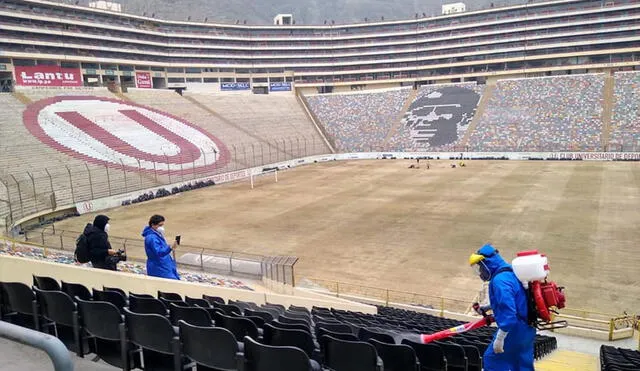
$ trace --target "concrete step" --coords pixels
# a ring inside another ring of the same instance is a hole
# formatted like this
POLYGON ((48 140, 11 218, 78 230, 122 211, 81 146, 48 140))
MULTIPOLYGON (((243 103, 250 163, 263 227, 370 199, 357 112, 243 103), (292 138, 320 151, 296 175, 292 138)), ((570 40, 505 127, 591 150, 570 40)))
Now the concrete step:
POLYGON ((597 356, 568 350, 557 350, 547 357, 535 364, 535 369, 538 371, 595 371, 599 370, 599 360, 597 356))

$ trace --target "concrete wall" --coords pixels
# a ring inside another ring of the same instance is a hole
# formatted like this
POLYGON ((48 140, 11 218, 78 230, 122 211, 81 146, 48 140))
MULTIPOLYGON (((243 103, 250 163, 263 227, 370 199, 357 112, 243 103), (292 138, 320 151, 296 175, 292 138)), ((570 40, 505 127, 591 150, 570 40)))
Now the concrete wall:
POLYGON ((369 313, 377 313, 376 308, 369 305, 347 302, 340 300, 333 300, 329 297, 323 298, 314 298, 258 292, 188 282, 169 280, 128 273, 107 271, 10 256, 0 256, 0 282, 21 282, 32 286, 32 275, 47 276, 73 283, 81 283, 90 289, 93 288, 102 289, 103 286, 118 287, 128 292, 156 295, 157 291, 174 292, 187 296, 199 298, 204 294, 222 297, 226 299, 247 301, 262 304, 266 302, 280 304, 287 306, 292 305, 308 307, 317 306, 369 313))

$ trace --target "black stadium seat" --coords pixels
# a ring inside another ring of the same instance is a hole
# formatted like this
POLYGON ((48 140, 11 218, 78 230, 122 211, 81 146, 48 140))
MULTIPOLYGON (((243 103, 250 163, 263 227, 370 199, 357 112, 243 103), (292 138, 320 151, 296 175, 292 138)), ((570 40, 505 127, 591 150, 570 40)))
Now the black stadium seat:
POLYGON ((432 344, 422 344, 413 342, 405 339, 402 343, 413 348, 421 365, 421 370, 427 371, 434 371, 447 370, 447 362, 443 350, 439 346, 432 344))
POLYGON ((126 338, 124 319, 119 308, 109 302, 99 301, 85 301, 81 299, 78 302, 78 307, 84 330, 89 337, 89 340, 93 342, 93 348, 96 355, 106 362, 116 367, 123 368, 128 362, 129 368, 136 367, 140 367, 139 362, 132 363, 139 358, 130 358, 128 353, 132 350, 126 338))
POLYGON ((84 354, 83 343, 80 336, 81 332, 80 324, 76 304, 67 294, 61 291, 46 291, 35 288, 36 296, 41 304, 42 314, 44 320, 41 326, 42 330, 50 330, 54 336, 58 337, 69 349, 73 351, 81 358, 84 354))
POLYGON ((225 328, 232 332, 236 338, 238 342, 244 341, 243 340, 246 335, 257 340, 258 338, 258 327, 251 320, 244 318, 236 317, 232 317, 220 314, 216 314, 214 318, 216 326, 225 328))
POLYGON ((124 307, 128 306, 127 300, 125 296, 123 296, 120 292, 116 291, 101 291, 93 288, 93 299, 97 301, 103 301, 108 302, 114 305, 122 312, 124 307))
POLYGON ((182 296, 176 293, 158 291, 157 294, 157 298, 160 299, 165 299, 171 301, 183 301, 182 296))
POLYGON ((186 296, 185 301, 188 305, 193 306, 198 306, 203 308, 207 308, 211 307, 211 306, 207 300, 199 298, 193 298, 186 296))
POLYGON ((202 366, 218 370, 225 370, 229 371, 237 369, 243 355, 233 334, 226 329, 217 327, 203 327, 191 325, 183 321, 179 321, 180 337, 182 344, 182 350, 185 356, 196 363, 199 371, 202 366))
POLYGON ((463 347, 457 344, 445 343, 435 342, 444 352, 445 357, 447 361, 447 370, 454 370, 467 371, 468 367, 468 361, 463 347))
POLYGON ((37 276, 33 275, 33 285, 41 290, 50 291, 60 291, 61 288, 58 282, 54 278, 42 276, 37 276))
POLYGON ((129 300, 129 309, 133 312, 141 314, 157 314, 165 316, 169 313, 165 305, 159 300, 152 297, 141 297, 130 293, 129 300))
POLYGON ((205 295, 203 294, 202 298, 208 302, 209 302, 210 305, 213 305, 215 303, 225 304, 225 302, 223 298, 215 296, 211 296, 205 295))
POLYGON ((410 346, 401 344, 399 345, 382 342, 375 339, 369 339, 368 342, 372 344, 376 349, 378 356, 382 359, 384 367, 384 371, 419 371, 419 362, 417 359, 414 349, 410 346))
POLYGON ((125 319, 127 334, 130 341, 140 349, 135 353, 142 353, 142 361, 146 368, 178 371, 182 371, 183 366, 187 363, 182 358, 180 347, 180 341, 177 333, 174 328, 166 317, 158 314, 140 314, 132 312, 125 308, 125 319))
POLYGON ((26 321, 31 328, 40 331, 39 306, 35 295, 30 287, 22 283, 14 282, 2 282, 2 288, 5 292, 7 301, 5 304, 7 311, 4 320, 8 320, 12 322, 16 322, 14 317, 21 315, 29 319, 26 321))
POLYGON ((180 306, 173 303, 169 306, 171 324, 177 326, 179 321, 183 321, 191 325, 205 327, 209 326, 213 326, 213 322, 209 314, 206 309, 198 307, 190 307, 180 306))
POLYGON ((91 292, 83 285, 74 283, 68 283, 64 281, 61 281, 61 290, 69 295, 73 300, 77 297, 83 300, 91 300, 92 296, 91 292))
POLYGON ((106 291, 114 291, 119 293, 125 298, 127 298, 128 297, 126 292, 120 288, 108 287, 103 286, 103 290, 106 291))
POLYGON ((321 371, 321 367, 317 362, 310 360, 306 353, 298 348, 294 347, 284 346, 280 347, 276 346, 263 345, 255 341, 249 337, 244 338, 244 371, 321 371))
POLYGON ((395 341, 392 335, 386 333, 375 331, 365 328, 361 328, 358 332, 358 337, 360 341, 367 341, 373 339, 390 344, 395 344, 395 341))
POLYGON ((324 335, 321 340, 325 344, 324 357, 324 364, 332 370, 337 371, 373 371, 382 370, 382 362, 378 362, 378 358, 376 350, 374 346, 367 342, 343 340, 335 338, 329 335, 324 335))
POLYGON ((262 318, 262 320, 266 323, 271 323, 274 319, 274 317, 268 312, 261 310, 246 309, 244 314, 246 315, 244 316, 254 316, 262 318))
POLYGON ((278 346, 294 346, 301 349, 311 358, 315 358, 316 352, 317 350, 313 339, 310 333, 305 331, 281 328, 268 324, 264 325, 263 343, 267 345, 278 346))

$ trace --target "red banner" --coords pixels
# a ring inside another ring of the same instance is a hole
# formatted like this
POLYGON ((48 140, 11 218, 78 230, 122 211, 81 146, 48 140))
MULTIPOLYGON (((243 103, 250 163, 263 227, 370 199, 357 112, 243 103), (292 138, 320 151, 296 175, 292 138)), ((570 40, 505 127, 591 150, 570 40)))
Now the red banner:
POLYGON ((152 87, 151 73, 149 72, 136 72, 135 79, 136 77, 136 87, 139 88, 152 88, 153 86, 152 87))
POLYGON ((26 86, 41 86, 64 87, 78 87, 83 86, 81 71, 79 68, 61 68, 60 66, 41 65, 37 66, 15 66, 17 85, 26 86))

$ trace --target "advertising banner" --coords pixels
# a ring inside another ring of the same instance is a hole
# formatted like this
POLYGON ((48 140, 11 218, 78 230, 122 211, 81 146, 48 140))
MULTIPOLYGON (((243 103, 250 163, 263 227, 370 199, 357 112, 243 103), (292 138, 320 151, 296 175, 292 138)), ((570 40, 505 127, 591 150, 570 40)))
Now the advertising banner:
POLYGON ((60 66, 41 65, 37 66, 15 66, 16 78, 17 85, 24 86, 76 87, 81 87, 83 84, 81 70, 78 68, 61 68, 60 66))
POLYGON ((224 82, 220 84, 222 92, 223 91, 239 91, 250 90, 250 83, 246 82, 224 82))
POLYGON ((135 80, 137 89, 138 88, 152 88, 153 86, 150 72, 144 72, 136 71, 135 80))
POLYGON ((269 90, 272 92, 276 92, 289 91, 293 90, 290 82, 271 82, 269 85, 269 90))

